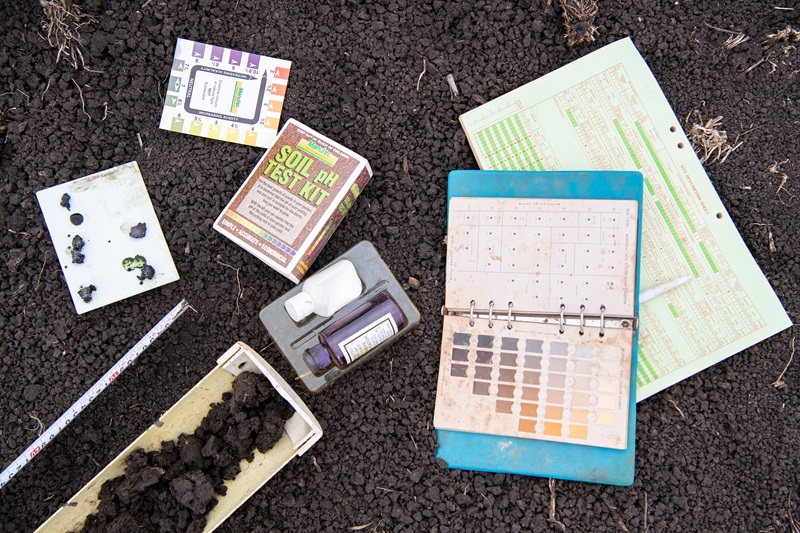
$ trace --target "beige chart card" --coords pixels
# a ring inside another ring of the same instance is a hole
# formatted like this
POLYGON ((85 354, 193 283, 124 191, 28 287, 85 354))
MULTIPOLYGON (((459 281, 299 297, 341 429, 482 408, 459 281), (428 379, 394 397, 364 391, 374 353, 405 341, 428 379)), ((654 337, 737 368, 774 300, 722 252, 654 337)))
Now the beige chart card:
POLYGON ((486 319, 476 319, 471 327, 468 318, 447 316, 444 320, 442 350, 434 418, 435 428, 571 443, 619 449, 626 448, 631 364, 632 329, 607 330, 602 338, 596 328, 586 328, 582 336, 577 327, 567 326, 561 334, 558 324, 535 324, 516 321, 509 331, 501 321, 489 328, 486 319))
POLYGON ((434 422, 437 428, 623 449, 627 440, 633 329, 585 327, 573 319, 582 312, 595 318, 601 313, 632 317, 635 304, 635 277, 637 262, 638 202, 629 200, 454 197, 448 208, 448 234, 446 296, 446 312, 461 316, 445 316, 434 422), (562 308, 574 318, 563 326, 562 308), (547 323, 526 322, 548 316, 547 323))
POLYGON ((513 312, 559 313, 562 303, 568 313, 578 313, 582 305, 588 313, 598 314, 602 305, 609 315, 630 316, 634 313, 637 228, 637 202, 632 200, 612 200, 456 197, 451 199, 449 207, 446 294, 445 306, 449 309, 469 309, 473 299, 478 309, 486 310, 492 301, 495 313, 503 314, 511 303, 513 312))
POLYGON ((643 213, 641 288, 645 289, 685 276, 692 276, 692 281, 641 306, 636 401, 640 401, 790 326, 790 319, 742 240, 653 75, 629 38, 605 47, 459 117, 481 169, 560 170, 639 170, 645 177, 643 213))

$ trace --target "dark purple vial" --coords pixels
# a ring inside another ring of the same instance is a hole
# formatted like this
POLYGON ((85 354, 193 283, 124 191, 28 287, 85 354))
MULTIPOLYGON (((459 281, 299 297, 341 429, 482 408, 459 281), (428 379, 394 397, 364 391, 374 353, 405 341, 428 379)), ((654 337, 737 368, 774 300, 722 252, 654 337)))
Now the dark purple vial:
POLYGON ((374 296, 345 316, 330 324, 319 333, 319 344, 307 350, 304 354, 304 359, 314 374, 319 374, 334 364, 340 368, 344 368, 382 343, 395 335, 407 325, 407 319, 398 304, 388 292, 384 291, 374 296))

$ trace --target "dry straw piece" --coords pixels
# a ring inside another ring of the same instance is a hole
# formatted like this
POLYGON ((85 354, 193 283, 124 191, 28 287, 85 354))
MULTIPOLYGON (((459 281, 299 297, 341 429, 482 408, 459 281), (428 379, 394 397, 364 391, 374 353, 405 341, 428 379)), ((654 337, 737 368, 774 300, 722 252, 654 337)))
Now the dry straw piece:
POLYGON ((715 117, 702 124, 702 119, 697 112, 700 123, 693 124, 688 136, 693 148, 700 158, 701 163, 708 161, 712 163, 716 162, 723 163, 731 153, 743 144, 736 139, 732 147, 728 142, 727 131, 718 129, 722 123, 722 116, 715 117))
POLYGON ((789 42, 800 42, 800 30, 796 30, 789 26, 781 30, 774 34, 767 35, 767 41, 778 42, 782 41, 789 42))
POLYGON ((569 47, 583 42, 593 42, 598 31, 594 24, 595 19, 598 13, 598 7, 595 0, 559 0, 563 11, 564 24, 567 31, 565 35, 569 47))
POLYGON ((45 17, 42 21, 42 28, 46 33, 45 38, 51 47, 58 49, 56 64, 64 57, 75 69, 86 64, 80 48, 81 44, 79 29, 84 26, 96 20, 92 17, 83 13, 80 7, 67 0, 39 0, 45 17))

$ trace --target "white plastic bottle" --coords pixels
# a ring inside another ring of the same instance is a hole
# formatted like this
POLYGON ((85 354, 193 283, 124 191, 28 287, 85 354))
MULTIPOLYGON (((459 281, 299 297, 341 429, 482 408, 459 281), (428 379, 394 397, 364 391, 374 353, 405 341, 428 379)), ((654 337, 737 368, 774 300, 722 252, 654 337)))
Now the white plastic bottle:
POLYGON ((287 300, 284 305, 287 312, 295 322, 299 322, 313 313, 323 317, 329 317, 359 296, 362 291, 362 283, 352 262, 346 259, 341 259, 333 265, 310 277, 303 284, 300 293, 287 300))

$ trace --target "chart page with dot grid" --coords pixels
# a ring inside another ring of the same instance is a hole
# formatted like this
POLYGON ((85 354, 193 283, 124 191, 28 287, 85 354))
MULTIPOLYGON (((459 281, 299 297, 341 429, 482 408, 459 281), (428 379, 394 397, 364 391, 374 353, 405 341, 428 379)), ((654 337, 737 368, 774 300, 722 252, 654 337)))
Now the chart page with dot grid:
POLYGON ((475 432, 624 449, 626 445, 630 392, 633 328, 604 328, 560 323, 559 312, 563 309, 573 316, 601 314, 630 316, 634 313, 637 236, 637 201, 622 200, 596 200, 505 198, 453 198, 449 206, 446 298, 441 357, 434 421, 436 428, 475 432), (554 317, 545 323, 525 321, 522 316, 540 314, 554 317))

